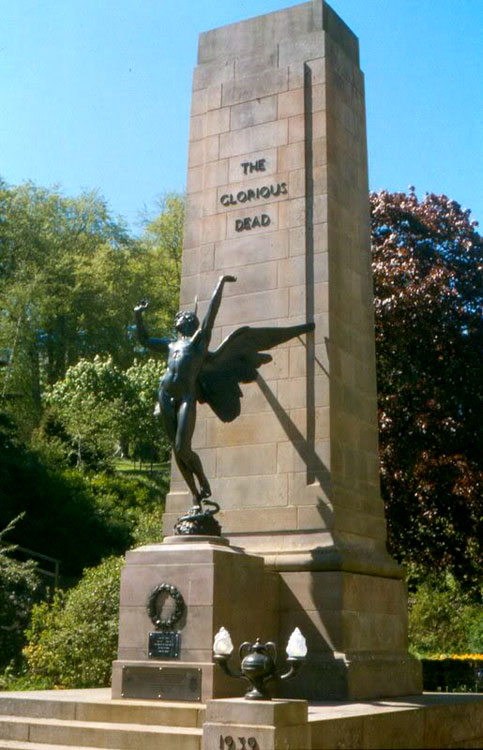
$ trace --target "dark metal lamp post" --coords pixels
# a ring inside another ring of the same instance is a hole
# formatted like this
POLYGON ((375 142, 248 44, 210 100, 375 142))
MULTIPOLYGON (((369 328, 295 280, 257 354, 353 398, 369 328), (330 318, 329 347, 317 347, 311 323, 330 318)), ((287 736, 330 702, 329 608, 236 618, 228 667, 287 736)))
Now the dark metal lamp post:
POLYGON ((230 677, 247 680, 252 688, 244 695, 247 700, 272 700, 267 688, 267 683, 276 679, 289 680, 296 676, 305 660, 307 648, 305 639, 299 629, 295 628, 288 642, 286 650, 287 654, 288 671, 284 673, 276 668, 276 660, 277 654, 275 645, 272 641, 262 644, 258 638, 253 645, 247 641, 239 646, 240 672, 233 672, 228 663, 234 648, 229 632, 223 626, 215 636, 213 648, 214 660, 223 670, 230 677))

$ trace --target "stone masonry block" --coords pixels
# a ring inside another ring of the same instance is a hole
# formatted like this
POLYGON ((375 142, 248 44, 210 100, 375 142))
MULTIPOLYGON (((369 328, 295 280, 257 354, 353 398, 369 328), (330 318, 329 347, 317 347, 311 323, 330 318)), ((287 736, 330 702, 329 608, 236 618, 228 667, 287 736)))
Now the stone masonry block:
POLYGON ((299 141, 305 141, 305 118, 302 114, 289 118, 289 143, 293 143, 299 141))
MULTIPOLYGON (((278 284, 280 287, 289 286, 299 286, 304 285, 305 289, 307 271, 304 257, 300 255, 296 257, 280 260, 278 264, 278 284)), ((328 282, 328 253, 315 253, 313 260, 313 267, 310 272, 314 283, 328 282)))
POLYGON ((222 158, 240 155, 253 151, 287 144, 288 140, 288 125, 286 121, 282 120, 278 120, 273 122, 264 123, 240 130, 224 133, 220 137, 220 155, 222 158))
POLYGON ((293 474, 298 473, 305 473, 305 482, 307 482, 307 469, 315 467, 321 460, 327 468, 330 467, 330 444, 328 440, 324 441, 315 441, 313 447, 309 446, 306 441, 300 442, 295 441, 290 443, 286 442, 277 444, 277 463, 278 471, 287 471, 293 474))
POLYGON ((320 3, 313 3, 309 2, 293 6, 280 11, 249 19, 239 23, 229 25, 203 33, 200 37, 198 56, 198 62, 203 63, 221 59, 228 55, 250 55, 274 46, 277 39, 286 39, 322 29, 322 7, 320 3))
POLYGON ((312 86, 322 84, 326 82, 326 62, 324 58, 317 58, 306 61, 298 61, 289 65, 289 90, 300 88, 304 87, 306 78, 305 73, 305 65, 310 69, 310 81, 312 86))
POLYGON ((288 487, 287 474, 273 474, 272 475, 254 476, 250 475, 219 478, 213 478, 212 482, 213 496, 221 498, 223 510, 238 509, 242 507, 249 508, 258 508, 261 502, 268 507, 286 506, 288 501, 288 487))
POLYGON ((240 446, 216 449, 217 474, 222 477, 235 476, 239 476, 243 474, 253 475, 276 474, 277 470, 277 447, 275 443, 252 446, 240 446))
POLYGON ((306 173, 304 168, 299 169, 289 172, 288 187, 289 194, 291 198, 305 197, 306 181, 306 173))
POLYGON ((201 224, 199 220, 194 221, 186 222, 184 228, 184 247, 187 249, 193 248, 199 245, 201 240, 201 224))
POLYGON ((191 116, 194 116, 204 114, 207 110, 208 89, 204 88, 197 91, 193 91, 192 95, 191 108, 190 112, 191 116))
POLYGON ((206 118, 206 135, 209 136, 227 132, 230 128, 230 108, 222 108, 220 109, 214 109, 207 113, 206 118))
MULTIPOLYGON (((305 530, 318 529, 329 530, 332 528, 332 524, 321 514, 320 506, 308 505, 297 505, 297 528, 300 530, 305 530)), ((293 499, 293 491, 289 491, 290 498, 293 499)))
MULTIPOLYGON (((205 164, 219 159, 219 138, 218 133, 214 135, 207 135, 204 139, 204 162, 205 164)), ((208 112, 208 117, 210 114, 208 112)))
MULTIPOLYGON (((260 263, 249 266, 244 266, 243 271, 237 279, 237 283, 232 285, 226 285, 224 295, 225 299, 237 295, 262 291, 277 288, 277 265, 275 261, 266 263, 260 263)), ((195 277, 187 277, 196 279, 196 292, 199 296, 199 300, 205 300, 210 298, 220 275, 220 269, 212 272, 204 274, 201 278, 195 277)), ((224 273, 233 273, 235 269, 232 269, 226 265, 222 268, 224 273)), ((190 299, 194 299, 193 295, 190 299)))
MULTIPOLYGON (((270 412, 274 409, 267 400, 265 395, 260 389, 257 383, 243 385, 242 410, 243 414, 270 412)), ((282 357, 277 357, 276 363, 273 367, 283 375, 288 372, 288 355, 286 358, 282 357)), ((273 381, 270 385, 273 391, 277 391, 277 382, 273 381)))
POLYGON ((210 85, 206 90, 207 92, 207 110, 217 109, 221 107, 222 84, 210 85))
POLYGON ((208 446, 216 447, 221 446, 262 445, 274 441, 283 441, 286 437, 283 427, 275 414, 265 414, 263 420, 259 420, 256 414, 243 414, 233 422, 225 424, 221 423, 217 420, 209 420, 207 427, 207 442, 208 446))
POLYGON ((279 47, 279 66, 285 66, 300 61, 305 61, 324 57, 325 51, 325 32, 321 31, 314 31, 314 32, 301 36, 295 39, 291 38, 280 42, 279 47))
POLYGON ((281 146, 278 150, 278 162, 279 170, 282 172, 301 169, 301 168, 305 168, 305 148, 303 142, 298 142, 285 146, 281 146))
POLYGON ((199 115, 190 117, 190 126, 189 141, 196 141, 201 139, 205 137, 206 133, 206 119, 204 115, 199 115))
POLYGON ((189 194, 186 207, 186 221, 191 221, 215 213, 217 208, 216 201, 216 189, 207 189, 205 190, 189 194))
POLYGON ((247 324, 269 320, 275 316, 279 318, 284 318, 288 316, 288 289, 277 289, 258 293, 248 294, 238 297, 232 297, 230 306, 222 306, 218 315, 218 323, 222 325, 229 325, 238 324, 241 318, 247 324))
POLYGON ((187 180, 187 194, 189 195, 197 192, 201 190, 203 185, 203 167, 201 164, 200 166, 192 167, 188 169, 187 180))
POLYGON ((197 141, 192 141, 189 148, 188 155, 188 167, 190 168, 202 165, 205 160, 205 148, 203 140, 197 141))
POLYGON ((288 229, 294 227, 305 225, 306 217, 306 203, 305 198, 295 198, 279 205, 279 225, 280 229, 288 229))
POLYGON ((216 187, 226 183, 228 172, 228 159, 222 159, 205 165, 203 172, 203 187, 206 188, 216 187))
POLYGON ((213 215, 215 216, 207 217, 202 220, 201 243, 204 244, 218 241, 226 238, 226 231, 227 219, 226 215, 213 215))
POLYGON ((278 95, 278 117, 281 118, 291 117, 297 115, 303 115, 305 110, 304 89, 299 87, 298 89, 287 91, 278 95))
MULTIPOLYGON (((245 510, 232 509, 225 511, 221 511, 218 518, 223 528, 229 530, 230 535, 241 534, 252 531, 254 525, 259 533, 268 532, 270 535, 277 531, 282 531, 289 532, 296 528, 296 508, 283 506, 275 507, 260 507, 250 509, 250 514, 248 515, 245 510)), ((236 536, 233 541, 236 545, 236 536)))
POLYGON ((311 96, 312 112, 314 113, 319 111, 329 109, 326 100, 326 84, 318 84, 311 87, 311 96))
MULTIPOLYGON (((330 411, 329 407, 317 407, 314 409, 315 423, 315 438, 319 440, 323 440, 330 437, 330 411)), ((292 409, 291 412, 290 417, 295 427, 303 437, 306 430, 307 420, 306 408, 301 409, 292 409)))
POLYGON ((237 267, 287 257, 288 253, 288 242, 289 238, 287 232, 273 231, 275 232, 264 232, 258 235, 249 233, 224 242, 215 243, 215 268, 220 269, 227 267, 237 267))
POLYGON ((239 104, 231 107, 231 130, 242 128, 249 127, 262 123, 271 121, 277 118, 277 96, 268 96, 239 104))
MULTIPOLYGON (((294 378, 281 381, 278 384, 278 400, 280 404, 284 409, 305 408, 307 404, 307 378, 294 378)), ((314 406, 329 406, 329 385, 327 376, 323 375, 315 378, 313 386, 314 390, 314 406)))
POLYGON ((237 56, 235 59, 235 79, 242 79, 250 75, 258 74, 262 71, 277 67, 278 63, 278 48, 259 49, 254 53, 237 56))
POLYGON ((262 74, 257 74, 241 79, 230 81, 223 84, 222 97, 222 102, 223 106, 237 104, 242 102, 256 99, 278 93, 287 90, 288 86, 288 68, 278 68, 271 71, 267 71, 262 74))
POLYGON ((193 73, 193 90, 196 91, 200 89, 204 89, 210 86, 234 79, 234 59, 227 59, 223 61, 217 61, 217 63, 212 65, 201 65, 196 68, 193 73))

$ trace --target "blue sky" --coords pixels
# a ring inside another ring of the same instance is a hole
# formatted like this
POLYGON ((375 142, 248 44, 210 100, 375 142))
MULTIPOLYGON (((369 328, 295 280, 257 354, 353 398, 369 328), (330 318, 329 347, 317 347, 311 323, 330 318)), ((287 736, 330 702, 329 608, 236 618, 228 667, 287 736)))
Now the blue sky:
MULTIPOLYGON (((286 7, 292 3, 279 0, 239 0, 236 4, 213 0, 3 0, 1 16, 0 43, 1 84, 0 175, 11 185, 30 179, 42 186, 60 185, 66 194, 75 195, 83 189, 95 189, 106 198, 114 215, 122 215, 134 230, 142 210, 155 211, 157 197, 170 190, 184 190, 185 183, 192 70, 196 63, 198 33, 209 29, 286 7)), ((362 69, 366 78, 370 189, 405 190, 412 183, 420 196, 427 192, 445 193, 472 211, 474 217, 483 223, 482 93, 483 69, 483 0, 333 0, 330 4, 360 39, 362 69)))

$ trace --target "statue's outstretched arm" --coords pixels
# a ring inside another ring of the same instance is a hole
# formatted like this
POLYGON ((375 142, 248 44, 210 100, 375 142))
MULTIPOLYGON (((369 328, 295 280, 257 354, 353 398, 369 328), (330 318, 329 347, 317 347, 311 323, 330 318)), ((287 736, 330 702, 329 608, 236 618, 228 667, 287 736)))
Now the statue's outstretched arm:
POLYGON ((141 344, 147 348, 164 354, 168 354, 170 341, 166 339, 150 338, 143 317, 143 313, 147 308, 149 304, 145 299, 141 303, 134 308, 136 327, 138 338, 141 344))
POLYGON ((220 306, 224 284, 227 282, 235 282, 237 277, 230 275, 225 275, 220 277, 217 285, 214 291, 209 304, 208 309, 201 326, 201 329, 206 338, 207 342, 209 342, 216 317, 220 306))

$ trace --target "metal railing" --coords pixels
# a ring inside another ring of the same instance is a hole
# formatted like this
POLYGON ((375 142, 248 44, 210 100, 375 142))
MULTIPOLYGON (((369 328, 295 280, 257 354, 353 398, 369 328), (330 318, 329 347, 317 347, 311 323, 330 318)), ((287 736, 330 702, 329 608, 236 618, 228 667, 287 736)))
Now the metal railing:
POLYGON ((43 568, 37 567, 37 571, 47 577, 53 579, 54 588, 58 588, 60 576, 60 560, 32 550, 20 546, 16 546, 16 550, 25 554, 32 558, 37 558, 52 563, 54 567, 54 570, 47 570, 43 568))

